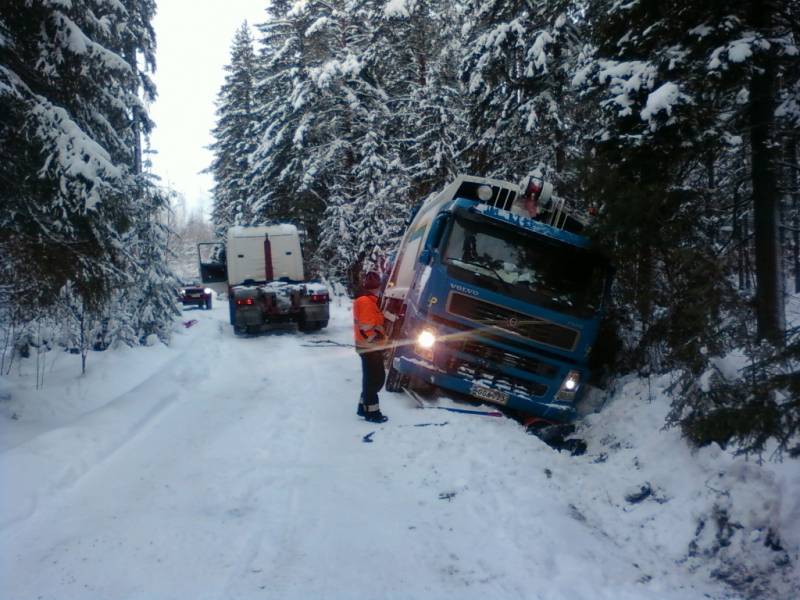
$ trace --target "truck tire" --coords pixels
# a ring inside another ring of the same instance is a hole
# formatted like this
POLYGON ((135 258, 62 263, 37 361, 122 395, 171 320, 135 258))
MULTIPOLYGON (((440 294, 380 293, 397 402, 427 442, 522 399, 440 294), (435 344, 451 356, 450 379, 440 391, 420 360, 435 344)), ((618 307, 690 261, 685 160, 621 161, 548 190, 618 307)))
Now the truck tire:
POLYGON ((388 358, 386 368, 386 376, 385 389, 390 392, 401 392, 408 382, 408 378, 402 374, 393 367, 394 349, 387 353, 388 358))
POLYGON ((235 305, 232 299, 229 299, 229 316, 230 324, 234 326, 235 326, 235 305))
POLYGON ((207 298, 207 299, 205 303, 205 309, 210 310, 212 309, 212 299, 211 297, 207 298))
POLYGON ((395 369, 390 366, 387 372, 385 388, 388 392, 402 392, 403 388, 407 385, 407 378, 395 369))

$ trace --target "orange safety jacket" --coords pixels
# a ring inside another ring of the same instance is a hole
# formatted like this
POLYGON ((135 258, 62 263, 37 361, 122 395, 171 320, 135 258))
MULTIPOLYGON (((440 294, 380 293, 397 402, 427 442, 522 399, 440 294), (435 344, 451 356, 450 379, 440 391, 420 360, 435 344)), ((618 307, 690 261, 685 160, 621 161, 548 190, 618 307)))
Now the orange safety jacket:
POLYGON ((370 293, 357 297, 353 304, 355 350, 359 353, 381 349, 385 340, 384 317, 378 306, 378 298, 370 293))

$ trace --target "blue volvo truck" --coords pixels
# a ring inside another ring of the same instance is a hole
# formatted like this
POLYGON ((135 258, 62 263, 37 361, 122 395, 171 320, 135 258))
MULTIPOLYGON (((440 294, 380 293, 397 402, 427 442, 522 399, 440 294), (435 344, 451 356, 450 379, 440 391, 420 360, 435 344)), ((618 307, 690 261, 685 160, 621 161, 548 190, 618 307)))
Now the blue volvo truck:
POLYGON ((505 181, 462 175, 441 192, 428 198, 412 219, 398 249, 381 301, 391 343, 387 358, 387 390, 396 391, 434 386, 557 424, 573 420, 589 376, 589 358, 597 336, 611 275, 608 262, 580 232, 586 223, 566 210, 563 202, 551 196, 552 186, 532 177, 522 187, 505 181))

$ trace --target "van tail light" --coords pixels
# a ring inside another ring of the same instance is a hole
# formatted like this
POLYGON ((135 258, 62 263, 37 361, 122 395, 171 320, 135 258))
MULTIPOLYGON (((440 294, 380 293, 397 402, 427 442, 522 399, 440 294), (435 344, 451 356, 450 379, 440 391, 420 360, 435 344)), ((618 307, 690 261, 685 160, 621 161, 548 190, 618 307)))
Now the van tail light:
POLYGON ((248 305, 253 305, 254 303, 254 299, 252 298, 248 298, 244 299, 238 299, 236 300, 236 304, 237 306, 248 305))
POLYGON ((326 303, 329 301, 329 297, 327 293, 323 293, 321 294, 312 294, 310 297, 310 301, 313 303, 326 303))

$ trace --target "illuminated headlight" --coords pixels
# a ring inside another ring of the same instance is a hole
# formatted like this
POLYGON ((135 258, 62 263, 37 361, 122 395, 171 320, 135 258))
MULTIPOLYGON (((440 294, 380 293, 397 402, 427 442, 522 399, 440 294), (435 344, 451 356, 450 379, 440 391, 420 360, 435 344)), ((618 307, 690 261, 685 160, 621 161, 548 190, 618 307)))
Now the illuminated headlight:
POLYGON ((560 389, 556 395, 556 399, 569 401, 574 400, 576 394, 580 386, 580 374, 576 371, 570 371, 562 383, 560 389))
POLYGON ((417 344, 422 348, 426 349, 430 349, 434 346, 436 339, 435 335, 431 331, 427 330, 423 330, 418 337, 417 344))
POLYGON ((415 346, 415 353, 427 361, 433 361, 433 348, 436 342, 436 336, 431 330, 422 330, 418 335, 415 346))
POLYGON ((204 293, 208 295, 212 294, 213 292, 214 291, 210 288, 204 288, 204 293))

